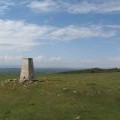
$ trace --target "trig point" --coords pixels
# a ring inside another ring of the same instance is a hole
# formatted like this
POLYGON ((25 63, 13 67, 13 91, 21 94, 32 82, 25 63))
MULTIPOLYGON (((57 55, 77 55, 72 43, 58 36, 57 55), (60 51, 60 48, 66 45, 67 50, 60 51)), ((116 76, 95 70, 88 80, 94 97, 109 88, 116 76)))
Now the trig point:
POLYGON ((23 64, 21 69, 20 80, 21 83, 27 81, 33 81, 34 79, 34 72, 33 59, 31 58, 23 58, 23 64))

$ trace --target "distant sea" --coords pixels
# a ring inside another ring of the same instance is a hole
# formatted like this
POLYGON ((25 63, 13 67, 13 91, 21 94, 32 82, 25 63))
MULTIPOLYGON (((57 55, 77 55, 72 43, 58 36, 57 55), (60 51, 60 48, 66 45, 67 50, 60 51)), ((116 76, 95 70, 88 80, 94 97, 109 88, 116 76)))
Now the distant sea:
MULTIPOLYGON (((38 74, 49 74, 54 73, 65 72, 74 70, 76 69, 64 68, 37 68, 36 70, 35 68, 35 73, 38 74)), ((0 68, 0 74, 20 74, 21 69, 19 68, 0 68)))

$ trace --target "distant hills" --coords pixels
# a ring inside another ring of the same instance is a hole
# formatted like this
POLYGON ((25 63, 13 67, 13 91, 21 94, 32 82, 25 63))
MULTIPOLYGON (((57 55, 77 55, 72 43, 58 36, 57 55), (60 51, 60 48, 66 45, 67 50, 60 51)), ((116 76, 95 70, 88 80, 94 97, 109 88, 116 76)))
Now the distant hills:
MULTIPOLYGON (((61 73, 65 74, 70 73, 74 74, 75 73, 97 73, 112 72, 120 72, 120 69, 118 68, 104 69, 98 68, 84 69, 79 70, 77 69, 63 68, 37 68, 36 70, 35 68, 35 73, 38 74, 46 74, 57 73, 61 73)), ((0 74, 6 74, 4 75, 9 74, 7 75, 12 74, 19 75, 20 74, 20 70, 22 69, 18 68, 0 68, 0 74)))
MULTIPOLYGON (((56 73, 61 72, 72 71, 76 69, 62 68, 36 68, 35 71, 36 74, 45 74, 56 73)), ((18 74, 19 76, 21 69, 19 68, 0 68, 0 74, 16 74, 17 75, 18 74)))
POLYGON ((65 74, 69 73, 67 74, 72 73, 72 74, 75 73, 98 73, 111 72, 120 72, 120 68, 112 68, 108 69, 96 68, 90 68, 92 69, 88 69, 76 70, 63 72, 61 73, 65 74))

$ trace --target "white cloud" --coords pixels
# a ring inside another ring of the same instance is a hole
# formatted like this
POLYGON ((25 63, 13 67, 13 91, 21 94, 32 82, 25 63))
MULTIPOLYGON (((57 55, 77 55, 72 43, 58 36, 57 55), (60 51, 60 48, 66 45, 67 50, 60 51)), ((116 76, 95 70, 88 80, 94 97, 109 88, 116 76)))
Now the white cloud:
POLYGON ((112 29, 120 29, 120 25, 103 25, 103 27, 106 27, 112 29))
MULTIPOLYGON (((63 68, 61 67, 66 68, 64 67, 73 68, 90 68, 99 67, 106 68, 119 67, 120 65, 120 58, 119 56, 108 58, 103 58, 99 59, 95 58, 89 59, 91 58, 85 59, 81 59, 77 60, 73 58, 74 59, 70 59, 72 60, 62 58, 59 56, 46 56, 42 55, 44 56, 32 56, 33 58, 35 67, 58 67, 63 68)), ((4 66, 4 65, 8 67, 14 66, 19 67, 22 65, 22 58, 25 56, 11 56, 8 55, 4 56, 0 56, 0 66, 4 66)))
POLYGON ((34 10, 41 12, 60 11, 67 12, 73 14, 79 14, 94 13, 107 13, 116 12, 120 12, 120 0, 109 0, 103 1, 103 0, 95 2, 87 0, 85 0, 78 2, 73 2, 73 3, 69 1, 70 2, 61 1, 57 2, 59 1, 51 0, 46 0, 42 1, 33 1, 27 6, 34 10))
POLYGON ((120 57, 116 57, 118 56, 110 58, 107 56, 108 57, 98 58, 93 58, 91 59, 89 58, 85 60, 85 59, 78 60, 80 61, 76 60, 75 62, 71 61, 74 62, 69 65, 69 66, 72 65, 77 68, 77 67, 80 68, 80 67, 83 68, 96 68, 94 67, 103 68, 111 68, 120 67, 120 57))
POLYGON ((63 28, 59 28, 54 31, 53 31, 49 34, 49 38, 53 39, 54 40, 61 40, 66 41, 79 39, 84 38, 98 37, 105 38, 113 37, 115 35, 115 31, 113 30, 107 30, 107 31, 101 26, 92 25, 88 26, 77 26, 71 25, 63 28))
POLYGON ((120 57, 111 57, 113 58, 110 58, 108 59, 114 62, 120 62, 120 57))
POLYGON ((0 20, 0 50, 6 50, 4 49, 13 50, 21 50, 19 51, 27 50, 31 50, 31 49, 44 43, 45 42, 52 41, 50 42, 59 41, 67 41, 84 39, 88 39, 93 37, 100 38, 110 38, 115 36, 116 34, 115 29, 111 28, 107 29, 106 27, 98 25, 80 26, 68 25, 70 26, 60 27, 53 26, 39 25, 27 23, 23 21, 7 20, 0 20))
POLYGON ((4 12, 10 10, 11 7, 15 6, 15 3, 13 1, 7 0, 0 0, 0 14, 4 14, 4 12))
POLYGON ((17 61, 20 61, 21 57, 22 56, 0 56, 0 61, 1 61, 5 63, 9 63, 13 62, 13 63, 17 61))
POLYGON ((57 5, 58 4, 51 0, 46 0, 44 1, 33 1, 27 6, 30 7, 32 9, 36 10, 40 12, 45 12, 56 11, 56 8, 57 10, 59 6, 57 5))
POLYGON ((87 1, 83 1, 85 2, 81 2, 76 4, 74 3, 75 4, 69 3, 64 3, 64 7, 65 7, 67 12, 69 13, 76 14, 82 14, 87 13, 93 11, 95 11, 96 7, 96 5, 88 3, 87 1))
MULTIPOLYGON (((55 63, 59 63, 61 60, 62 59, 58 56, 37 56, 33 57, 34 62, 37 68, 38 67, 42 64, 45 65, 43 64, 48 65, 52 65, 50 64, 54 65, 55 63)), ((14 65, 12 66, 18 66, 22 64, 22 58, 25 56, 0 56, 0 63, 2 63, 2 65, 6 65, 10 66, 14 65)))
POLYGON ((93 3, 86 1, 81 2, 76 4, 68 3, 66 3, 66 8, 69 13, 77 14, 92 13, 107 13, 116 12, 120 12, 120 1, 118 0, 113 0, 115 1, 111 0, 109 0, 99 3, 93 3))
POLYGON ((14 8, 12 7, 18 7, 22 6, 24 7, 28 6, 27 7, 38 12, 59 12, 57 11, 62 12, 60 11, 65 12, 67 12, 71 14, 78 14, 95 13, 107 13, 120 12, 120 0, 102 0, 95 2, 88 0, 84 0, 75 2, 74 0, 74 2, 66 1, 60 0, 62 1, 52 0, 25 0, 27 1, 22 0, 18 1, 14 0, 0 0, 0 14, 4 14, 5 12, 10 10, 14 8))
POLYGON ((38 57, 34 57, 35 62, 40 63, 49 63, 47 62, 51 63, 58 62, 61 60, 60 56, 51 56, 53 57, 49 56, 36 56, 38 57))
POLYGON ((36 40, 38 40, 43 36, 41 35, 47 34, 47 31, 48 33, 50 29, 51 31, 51 28, 46 26, 40 26, 33 24, 28 24, 22 21, 15 21, 9 20, 3 21, 5 20, 0 20, 0 49, 11 49, 18 50, 16 49, 21 50, 28 50, 40 44, 40 42, 36 40))

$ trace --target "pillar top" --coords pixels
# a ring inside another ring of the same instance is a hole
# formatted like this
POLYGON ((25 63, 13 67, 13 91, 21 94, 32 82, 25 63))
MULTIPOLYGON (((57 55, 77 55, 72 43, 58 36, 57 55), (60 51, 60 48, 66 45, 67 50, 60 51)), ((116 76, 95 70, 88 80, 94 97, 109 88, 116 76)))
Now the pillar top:
POLYGON ((34 59, 32 58, 22 58, 25 59, 34 59))

